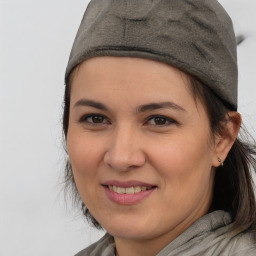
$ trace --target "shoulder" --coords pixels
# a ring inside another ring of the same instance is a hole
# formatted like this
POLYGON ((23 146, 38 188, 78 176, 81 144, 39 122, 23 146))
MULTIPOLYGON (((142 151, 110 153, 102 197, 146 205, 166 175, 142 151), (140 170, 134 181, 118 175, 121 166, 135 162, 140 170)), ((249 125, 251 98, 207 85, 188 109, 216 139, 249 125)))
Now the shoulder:
POLYGON ((107 233, 102 238, 85 249, 81 251, 77 254, 74 256, 96 256, 100 255, 105 256, 113 256, 115 251, 115 246, 113 237, 107 233))
POLYGON ((249 256, 255 256, 256 254, 256 235, 250 232, 245 232, 247 233, 241 233, 233 238, 230 243, 231 244, 230 249, 229 255, 236 256, 244 255, 249 256))
POLYGON ((174 240, 161 251, 157 256, 175 256, 179 255, 186 256, 198 255, 211 256, 256 256, 256 247, 255 238, 252 233, 232 230, 233 225, 231 216, 229 213, 222 211, 215 211, 204 216, 196 222, 178 237, 174 240))

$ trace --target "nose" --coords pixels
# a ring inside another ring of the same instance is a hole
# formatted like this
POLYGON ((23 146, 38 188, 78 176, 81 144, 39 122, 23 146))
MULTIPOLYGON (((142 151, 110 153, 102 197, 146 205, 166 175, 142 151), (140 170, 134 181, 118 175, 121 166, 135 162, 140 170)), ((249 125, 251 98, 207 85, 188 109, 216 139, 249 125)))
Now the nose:
POLYGON ((142 147, 142 143, 140 135, 133 129, 129 129, 119 129, 115 132, 113 134, 110 141, 109 146, 104 156, 104 163, 113 169, 117 171, 127 171, 135 168, 142 167, 146 161, 146 157, 143 151, 142 147))

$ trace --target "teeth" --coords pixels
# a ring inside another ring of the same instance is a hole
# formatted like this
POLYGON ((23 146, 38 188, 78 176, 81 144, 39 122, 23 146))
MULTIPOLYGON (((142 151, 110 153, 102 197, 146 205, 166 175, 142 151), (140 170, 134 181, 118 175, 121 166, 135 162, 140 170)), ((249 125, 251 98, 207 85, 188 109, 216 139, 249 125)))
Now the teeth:
POLYGON ((134 187, 130 187, 125 189, 126 194, 134 194, 135 190, 134 187))
POLYGON ((124 194, 126 191, 126 189, 121 187, 117 187, 117 191, 116 192, 120 194, 124 194))
POLYGON ((142 187, 138 186, 126 188, 114 186, 110 186, 110 184, 108 187, 110 190, 120 194, 130 194, 139 193, 139 192, 148 190, 151 189, 144 186, 142 187))
POLYGON ((138 186, 134 187, 134 192, 137 193, 138 193, 142 191, 142 188, 138 186))

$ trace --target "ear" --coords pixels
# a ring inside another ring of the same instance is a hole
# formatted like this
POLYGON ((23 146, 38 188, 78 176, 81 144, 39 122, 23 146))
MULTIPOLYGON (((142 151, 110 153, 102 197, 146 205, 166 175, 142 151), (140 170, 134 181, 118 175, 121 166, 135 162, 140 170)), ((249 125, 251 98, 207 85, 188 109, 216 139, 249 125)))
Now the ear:
POLYGON ((221 165, 225 160, 228 154, 236 139, 241 125, 241 120, 242 122, 241 116, 238 112, 234 111, 231 111, 226 114, 226 121, 223 125, 223 129, 222 133, 216 136, 215 141, 215 149, 214 156, 212 164, 212 166, 217 167, 221 165))

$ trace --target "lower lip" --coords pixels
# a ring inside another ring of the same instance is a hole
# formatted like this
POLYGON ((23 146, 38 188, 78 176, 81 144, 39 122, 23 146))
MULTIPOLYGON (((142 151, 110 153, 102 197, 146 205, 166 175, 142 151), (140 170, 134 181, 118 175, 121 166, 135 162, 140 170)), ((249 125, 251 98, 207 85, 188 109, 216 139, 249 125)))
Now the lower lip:
POLYGON ((149 196, 155 189, 156 188, 149 189, 151 190, 142 191, 138 193, 132 194, 119 194, 109 189, 108 187, 104 186, 105 191, 109 199, 114 202, 121 205, 131 205, 139 203, 141 201, 149 196))

